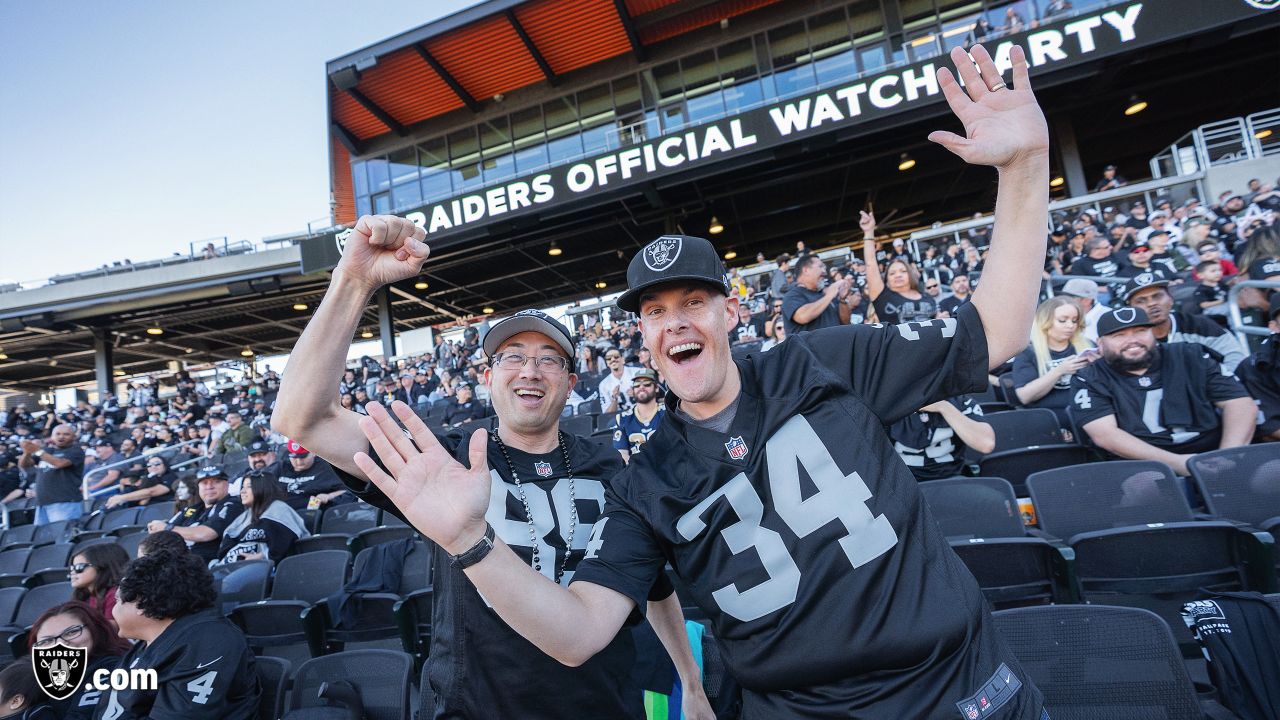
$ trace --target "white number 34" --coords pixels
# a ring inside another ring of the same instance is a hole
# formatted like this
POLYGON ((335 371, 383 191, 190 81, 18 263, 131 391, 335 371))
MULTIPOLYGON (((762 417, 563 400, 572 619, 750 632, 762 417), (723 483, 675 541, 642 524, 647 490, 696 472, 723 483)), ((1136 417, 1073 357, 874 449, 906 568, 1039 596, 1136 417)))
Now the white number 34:
MULTIPOLYGON (((766 443, 769 483, 776 513, 798 538, 803 538, 834 520, 840 520, 848 534, 838 541, 851 565, 856 569, 897 545, 897 535, 884 515, 873 516, 866 503, 873 495, 858 473, 843 473, 805 417, 798 415, 788 420, 766 443), (799 469, 802 465, 819 491, 804 500, 802 496, 799 469)), ((734 582, 711 593, 723 611, 743 622, 754 620, 792 604, 797 597, 801 572, 779 533, 760 525, 766 507, 745 473, 740 473, 685 514, 677 523, 677 529, 686 540, 693 540, 707 529, 702 517, 711 505, 723 497, 740 519, 722 530, 721 535, 734 555, 755 548, 768 574, 768 580, 741 591, 734 582)))

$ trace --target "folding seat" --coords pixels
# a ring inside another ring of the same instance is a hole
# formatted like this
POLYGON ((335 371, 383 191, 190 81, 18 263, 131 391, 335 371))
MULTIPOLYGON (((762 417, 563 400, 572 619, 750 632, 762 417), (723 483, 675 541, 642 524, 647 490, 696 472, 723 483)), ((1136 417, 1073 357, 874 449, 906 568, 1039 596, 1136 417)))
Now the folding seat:
POLYGON ((321 516, 318 527, 319 533, 353 535, 360 531, 377 526, 379 512, 378 508, 363 502, 357 502, 333 506, 325 509, 321 516))
POLYGON ((258 650, 307 643, 308 633, 303 623, 303 611, 341 589, 347 581, 351 556, 345 551, 327 550, 286 557, 279 562, 268 599, 238 605, 227 616, 242 629, 250 646, 258 650))
POLYGON ((415 536, 417 532, 412 528, 401 524, 392 526, 370 528, 359 532, 350 538, 348 542, 348 548, 353 556, 358 556, 364 550, 387 542, 415 536))
POLYGON ((1206 716, 1167 624, 1155 614, 1141 609, 1095 605, 1058 605, 1012 609, 994 613, 995 624, 1035 686, 1043 693, 1046 712, 1055 720, 1083 720, 1095 718, 1161 718, 1167 720, 1200 720, 1206 716))
POLYGON ((172 517, 175 513, 175 505, 173 501, 168 501, 158 502, 154 501, 142 507, 135 523, 146 526, 151 520, 159 520, 166 521, 172 517))
POLYGON ((139 525, 138 518, 143 508, 125 508, 123 509, 115 509, 107 511, 101 522, 100 529, 108 531, 114 531, 122 528, 135 526, 139 525))
POLYGON ((259 704, 258 720, 279 720, 284 709, 291 670, 291 663, 284 659, 272 657, 256 657, 255 662, 255 670, 262 688, 262 694, 259 704))
MULTIPOLYGON (((346 643, 367 642, 397 638, 400 634, 394 608, 403 599, 418 591, 431 588, 431 553, 429 544, 417 540, 408 546, 399 586, 393 592, 361 593, 347 602, 357 602, 355 614, 344 622, 332 615, 328 603, 320 602, 303 611, 304 624, 309 630, 309 639, 313 656, 340 651, 346 643)), ((352 577, 359 577, 362 571, 378 551, 369 547, 356 556, 352 577)))
POLYGON ((72 593, 72 588, 69 582, 44 585, 27 590, 19 603, 14 615, 12 626, 22 630, 28 630, 34 621, 46 610, 71 599, 72 593))
POLYGON ((119 536, 115 540, 117 544, 124 548, 130 558, 136 558, 139 544, 149 533, 142 531, 139 531, 119 536))
POLYGON ((383 527, 392 526, 404 526, 408 527, 408 524, 398 516, 390 511, 382 510, 379 515, 379 520, 378 525, 383 527))
POLYGON ((578 404, 576 408, 576 415, 595 415, 601 413, 602 409, 599 399, 593 399, 578 404))
MULTIPOLYGON (((1188 461, 1188 468, 1211 516, 1220 519, 1241 522, 1269 533, 1280 542, 1280 444, 1269 443, 1225 449, 1199 454, 1188 461)), ((1280 552, 1275 557, 1277 570, 1280 571, 1280 552)))
POLYGON ((33 544, 32 540, 35 534, 36 526, 28 524, 24 525, 12 526, 5 530, 3 535, 0 539, 0 548, 6 550, 18 547, 28 547, 33 544))
POLYGON ((1114 461, 1036 472, 1027 481, 1042 531, 1065 541, 1076 552, 1075 569, 1084 602, 1131 606, 1152 610, 1168 622, 1185 651, 1194 653, 1194 643, 1181 618, 1181 604, 1197 598, 1201 591, 1244 590, 1274 591, 1275 575, 1269 555, 1274 542, 1269 534, 1240 527, 1227 521, 1195 521, 1181 484, 1164 464, 1145 461, 1114 461))
POLYGON ((37 546, 50 543, 58 543, 66 541, 69 537, 70 532, 75 529, 73 521, 67 520, 63 520, 36 527, 32 539, 32 543, 37 546))
POLYGON ((0 626, 8 625, 12 622, 22 598, 27 589, 20 587, 7 587, 0 589, 0 626))
POLYGON ((46 569, 58 569, 65 573, 72 555, 73 546, 68 543, 59 543, 34 547, 29 556, 25 570, 27 574, 46 569))
POLYGON ((352 538, 348 535, 336 533, 323 533, 325 534, 312 535, 304 538, 300 538, 293 543, 289 553, 292 556, 316 551, 331 550, 349 551, 349 543, 352 538))
POLYGON ((995 452, 1031 447, 1063 444, 1063 435, 1056 415, 1050 410, 1043 408, 1030 408, 1026 409, 987 413, 980 417, 973 418, 992 426, 996 436, 995 452))
POLYGON ((996 608, 1054 602, 1061 603, 1077 601, 1073 564, 1074 552, 1069 548, 1041 537, 1032 536, 1026 529, 1012 486, 1001 478, 956 478, 918 483, 930 510, 952 548, 974 575, 987 600, 996 608))
POLYGON ((0 588, 20 586, 26 574, 26 567, 32 548, 28 547, 17 547, 0 552, 0 588))
POLYGON ((560 430, 566 434, 579 435, 590 435, 596 428, 596 415, 584 415, 581 414, 561 419, 559 426, 560 430))
POLYGON ((1017 496, 1025 497, 1027 493, 1026 480, 1028 476, 1040 470, 1080 465, 1091 462, 1094 458, 1089 450, 1079 445, 1060 443, 1049 445, 1031 446, 1006 450, 998 450, 982 458, 979 463, 979 474, 983 476, 1004 478, 1013 486, 1017 496))
POLYGON ((349 683, 358 692, 363 708, 363 717, 369 720, 409 720, 411 710, 410 695, 412 684, 413 658, 398 650, 360 649, 310 659, 300 665, 293 679, 289 705, 291 710, 320 707, 325 703, 318 697, 321 684, 343 681, 349 683))
POLYGON ((227 614, 239 604, 261 601, 266 598, 271 579, 273 566, 269 560, 251 560, 213 568, 213 574, 218 594, 218 601, 223 613, 227 614))

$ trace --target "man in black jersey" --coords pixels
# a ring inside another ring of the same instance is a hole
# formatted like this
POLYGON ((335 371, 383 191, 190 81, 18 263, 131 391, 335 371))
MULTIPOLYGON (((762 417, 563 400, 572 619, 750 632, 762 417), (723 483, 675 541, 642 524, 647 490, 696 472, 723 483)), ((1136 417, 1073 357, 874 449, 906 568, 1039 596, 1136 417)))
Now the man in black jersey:
MULTIPOLYGON (((465 463, 486 473, 480 512, 494 532, 487 540, 514 549, 520 571, 536 574, 539 585, 567 587, 584 555, 593 526, 603 512, 608 483, 624 466, 619 454, 606 444, 559 432, 559 417, 577 377, 573 372, 574 344, 565 326, 537 310, 525 310, 494 325, 484 337, 483 349, 490 361, 485 377, 497 419, 496 433, 487 419, 466 425, 472 434, 435 438, 405 403, 391 405, 399 420, 422 433, 415 441, 433 447, 437 465, 465 463)), ((578 668, 567 668, 509 628, 463 572, 467 559, 455 557, 433 545, 434 586, 430 683, 435 705, 424 709, 422 717, 439 718, 624 720, 643 716, 643 693, 629 681, 636 654, 630 632, 615 628, 598 655, 578 668)), ((362 217, 356 225, 326 295, 294 349, 277 402, 276 429, 332 463, 342 479, 361 498, 417 524, 421 519, 397 508, 406 504, 403 497, 390 497, 367 482, 365 473, 352 459, 374 451, 393 473, 404 470, 401 451, 412 447, 386 408, 371 401, 365 417, 341 408, 335 391, 315 392, 341 371, 351 337, 373 292, 383 284, 418 275, 428 252, 423 231, 400 217, 362 217), (364 434, 376 431, 395 433, 397 446, 371 446, 364 434)), ((649 619, 680 672, 686 716, 710 720, 711 713, 688 642, 680 606, 670 582, 650 584, 654 601, 647 604, 649 619)))
POLYGON ((1204 315, 1191 315, 1174 309, 1174 299, 1168 289, 1171 279, 1159 270, 1151 270, 1134 276, 1122 286, 1119 295, 1125 305, 1143 310, 1152 324, 1152 332, 1160 343, 1197 343, 1207 348, 1226 374, 1232 374, 1245 356, 1244 350, 1237 339, 1220 325, 1204 315))
POLYGON ((241 632, 214 607, 217 596, 211 574, 197 555, 158 553, 130 562, 118 587, 118 601, 112 613, 122 637, 138 642, 120 661, 119 669, 155 670, 159 686, 151 689, 113 690, 103 696, 94 717, 98 720, 141 720, 145 718, 181 718, 185 720, 248 720, 257 716, 262 690, 254 668, 254 656, 241 632))
POLYGON ((1184 342, 1158 343, 1153 331, 1153 322, 1142 309, 1130 307, 1114 310, 1098 320, 1100 360, 1075 373, 1072 379, 1072 411, 1075 421, 1093 442, 1116 458, 1162 461, 1180 475, 1188 475, 1187 460, 1197 453, 1249 444, 1255 427, 1256 407, 1237 379, 1222 373, 1217 362, 1198 344, 1184 342))
POLYGON ((1280 441, 1280 292, 1271 297, 1269 308, 1269 327, 1271 334, 1256 352, 1238 366, 1236 372, 1238 378, 1258 405, 1258 425, 1255 431, 1255 440, 1260 441, 1280 441))
POLYGON ((278 480, 288 495, 285 502, 295 510, 313 509, 356 501, 331 465, 292 439, 286 446, 288 465, 280 467, 278 480))
POLYGON ((485 510, 490 482, 481 435, 473 439, 470 470, 455 462, 411 416, 405 420, 421 453, 398 432, 362 423, 387 470, 365 454, 355 456, 359 468, 448 553, 468 556, 467 576, 515 630, 569 666, 587 662, 645 602, 648 589, 668 561, 713 623, 726 665, 744 688, 743 718, 986 718, 1038 720, 1044 716, 1041 697, 997 633, 977 584, 950 548, 881 427, 951 395, 985 390, 988 370, 1025 348, 1039 287, 1047 216, 1048 140, 1044 119, 1028 87, 1028 68, 1020 47, 1011 51, 1015 89, 1006 87, 984 47, 973 47, 982 75, 960 48, 952 52, 966 87, 943 69, 938 82, 968 136, 936 131, 929 137, 971 163, 998 167, 1000 175, 994 231, 983 283, 955 318, 888 326, 844 326, 802 333, 770 351, 732 361, 726 334, 738 306, 714 247, 703 239, 663 235, 633 258, 619 308, 637 312, 657 369, 669 383, 668 418, 610 488, 606 513, 596 525, 582 565, 568 590, 542 581, 503 543, 487 546, 485 510))
POLYGON ((205 466, 197 472, 198 493, 203 504, 181 510, 168 520, 153 520, 148 523, 147 530, 152 533, 170 529, 185 540, 191 552, 200 557, 207 563, 216 557, 223 533, 227 527, 245 509, 239 497, 230 497, 227 475, 220 466, 205 466))
POLYGON ((849 324, 849 308, 844 302, 849 292, 852 281, 846 278, 832 282, 823 287, 822 283, 826 275, 826 263, 816 254, 803 256, 798 262, 796 283, 787 293, 783 301, 783 318, 787 333, 790 337, 799 332, 849 324))

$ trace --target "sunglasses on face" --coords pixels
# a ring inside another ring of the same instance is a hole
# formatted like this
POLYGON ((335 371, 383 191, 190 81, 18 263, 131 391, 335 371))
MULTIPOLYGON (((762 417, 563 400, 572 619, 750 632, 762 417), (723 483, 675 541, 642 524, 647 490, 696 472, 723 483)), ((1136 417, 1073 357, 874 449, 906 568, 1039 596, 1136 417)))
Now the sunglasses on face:
POLYGON ((82 574, 89 568, 94 566, 90 563, 77 563, 69 566, 69 574, 82 574))
POLYGON ((649 381, 644 381, 640 382, 634 383, 634 387, 647 388, 651 388, 655 386, 653 382, 649 381))
POLYGON ((84 625, 74 625, 67 628, 56 636, 48 636, 37 639, 34 644, 34 647, 41 648, 53 646, 58 640, 69 642, 73 641, 81 635, 84 629, 84 625))
POLYGON ((939 286, 936 284, 927 284, 925 289, 937 289, 939 286))

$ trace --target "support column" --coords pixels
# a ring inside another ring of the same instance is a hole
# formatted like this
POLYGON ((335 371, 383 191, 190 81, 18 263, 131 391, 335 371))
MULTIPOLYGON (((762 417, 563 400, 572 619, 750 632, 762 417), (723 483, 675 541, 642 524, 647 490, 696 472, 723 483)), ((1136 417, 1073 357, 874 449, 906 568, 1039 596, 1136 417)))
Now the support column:
POLYGON ((1090 189, 1085 175, 1073 124, 1069 115, 1060 114, 1053 117, 1053 132, 1058 150, 1058 158, 1069 196, 1074 197, 1088 194, 1090 189))
POLYGON ((394 320, 392 310, 392 297, 389 287, 383 287, 376 293, 378 314, 379 332, 382 346, 383 356, 388 359, 396 355, 394 331, 394 320))
POLYGON ((100 396, 114 389, 113 333, 107 328, 95 328, 92 330, 95 364, 95 378, 98 392, 100 396))

